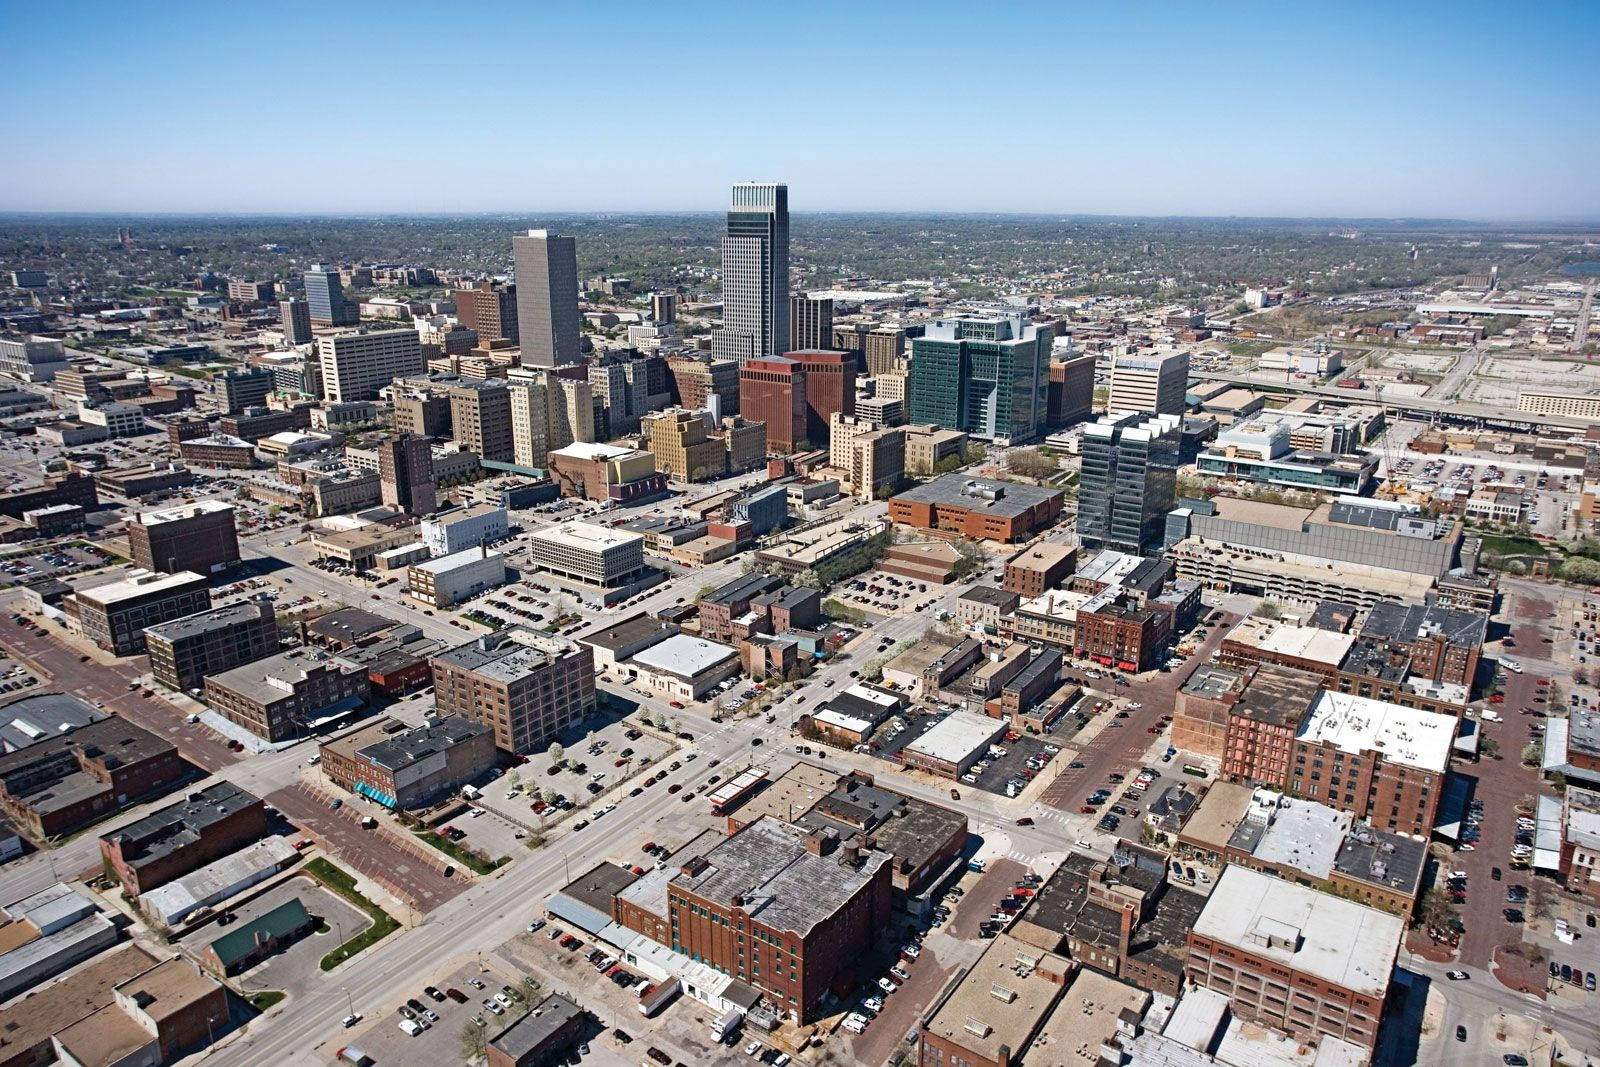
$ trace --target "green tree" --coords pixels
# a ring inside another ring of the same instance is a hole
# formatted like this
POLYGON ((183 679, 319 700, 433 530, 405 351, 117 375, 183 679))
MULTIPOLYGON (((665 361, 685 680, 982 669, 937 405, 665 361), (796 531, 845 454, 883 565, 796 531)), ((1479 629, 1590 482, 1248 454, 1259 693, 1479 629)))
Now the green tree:
POLYGON ((480 1027, 469 1019, 464 1021, 458 1033, 458 1055, 463 1062, 470 1064, 475 1063, 485 1058, 487 1046, 486 1027, 480 1027))
POLYGON ((563 763, 565 753, 564 748, 560 743, 552 742, 547 751, 547 753, 553 764, 559 765, 563 763))

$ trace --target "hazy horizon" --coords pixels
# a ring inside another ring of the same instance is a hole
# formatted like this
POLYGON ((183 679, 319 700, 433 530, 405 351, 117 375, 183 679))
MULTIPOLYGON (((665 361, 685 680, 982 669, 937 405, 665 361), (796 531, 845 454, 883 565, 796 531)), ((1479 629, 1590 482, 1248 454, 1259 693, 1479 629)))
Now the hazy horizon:
POLYGON ((466 17, 412 2, 368 10, 171 4, 143 9, 77 2, 8 12, 13 101, 3 123, 21 159, 0 198, 0 212, 27 214, 328 217, 717 213, 735 180, 785 180, 794 213, 1064 215, 1068 217, 1591 223, 1600 211, 1600 157, 1592 60, 1600 45, 1600 5, 1557 1, 1509 14, 1501 4, 1347 4, 1332 13, 1265 4, 1159 4, 1119 11, 1023 3, 982 9, 935 0, 916 6, 818 2, 799 12, 700 2, 667 8, 624 0, 600 9, 556 3, 466 17))

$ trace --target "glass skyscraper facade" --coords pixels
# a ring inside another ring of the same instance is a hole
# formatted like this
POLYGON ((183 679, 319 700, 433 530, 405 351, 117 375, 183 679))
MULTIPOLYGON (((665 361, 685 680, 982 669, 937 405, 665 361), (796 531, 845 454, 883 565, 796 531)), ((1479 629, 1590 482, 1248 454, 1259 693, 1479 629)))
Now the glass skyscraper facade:
POLYGON ((1043 432, 1046 418, 1050 355, 1054 331, 1026 321, 1021 315, 971 316, 939 320, 929 326, 922 337, 914 339, 906 394, 912 423, 931 423, 963 431, 974 437, 1004 443, 1031 440, 1043 432))
POLYGON ((1139 555, 1161 545, 1166 514, 1175 507, 1176 475, 1180 464, 1181 416, 1109 415, 1083 429, 1077 527, 1081 541, 1089 547, 1107 547, 1139 555))
POLYGON ((786 185, 771 183, 743 183, 734 186, 722 245, 723 325, 712 337, 714 356, 743 362, 751 358, 784 354, 790 348, 789 227, 786 185))
POLYGON ((356 325, 359 321, 359 312, 346 302, 339 270, 315 264, 305 274, 303 278, 310 322, 328 325, 356 325))

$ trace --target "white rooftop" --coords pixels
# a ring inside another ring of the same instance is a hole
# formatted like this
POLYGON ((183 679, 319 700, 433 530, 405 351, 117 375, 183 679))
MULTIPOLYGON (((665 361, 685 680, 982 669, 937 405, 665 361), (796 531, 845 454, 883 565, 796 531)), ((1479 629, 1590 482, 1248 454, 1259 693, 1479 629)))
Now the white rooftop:
POLYGON ((1194 935, 1232 946, 1373 998, 1385 997, 1405 927, 1403 918, 1338 897, 1301 886, 1237 865, 1226 866, 1194 927, 1194 935))
POLYGON ((634 655, 629 662, 660 672, 672 674, 685 679, 689 679, 739 656, 738 652, 730 647, 700 638, 680 633, 666 639, 634 655))
POLYGON ((1228 639, 1257 648, 1267 653, 1333 665, 1342 663, 1356 639, 1354 635, 1251 616, 1244 619, 1227 635, 1228 639))
POLYGON ((166 574, 137 569, 127 572, 123 580, 79 591, 76 595, 96 603, 109 605, 130 598, 166 591, 189 584, 202 579, 200 575, 189 571, 182 571, 166 574))
POLYGON ((531 539, 549 544, 592 551, 604 551, 633 542, 643 542, 642 536, 632 532, 584 522, 571 522, 547 527, 532 533, 531 539))
POLYGON ((964 711, 957 711, 952 713, 921 736, 904 747, 905 751, 952 763, 958 763, 975 750, 987 745, 995 735, 1005 729, 1006 721, 964 711))
POLYGON ((1324 690, 1320 694, 1298 735, 1299 740, 1335 746, 1345 753, 1357 754, 1371 749, 1380 752, 1386 760, 1441 774, 1446 770, 1457 724, 1454 716, 1410 708, 1356 695, 1324 690))
POLYGON ((576 442, 559 449, 551 450, 550 455, 568 457, 581 460, 613 459, 632 454, 638 450, 597 442, 576 442))
POLYGON ((202 515, 235 510, 233 505, 220 500, 200 500, 195 502, 139 513, 138 522, 142 525, 151 526, 184 519, 194 518, 202 515))
POLYGON ((412 564, 412 568, 434 574, 447 573, 463 567, 469 566, 485 559, 498 560, 502 558, 501 553, 482 550, 477 545, 472 547, 440 557, 412 564))

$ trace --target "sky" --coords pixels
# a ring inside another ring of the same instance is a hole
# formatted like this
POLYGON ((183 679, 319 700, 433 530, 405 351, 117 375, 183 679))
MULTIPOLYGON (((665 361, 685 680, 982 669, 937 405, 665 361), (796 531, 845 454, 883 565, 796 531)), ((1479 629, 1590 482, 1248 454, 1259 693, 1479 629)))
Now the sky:
POLYGON ((1580 2, 1202 3, 964 3, 558 2, 447 4, 214 3, 0 3, 0 54, 9 77, 0 133, 11 150, 0 186, 0 211, 336 214, 723 210, 732 181, 787 181, 792 211, 952 211, 1161 215, 1600 220, 1600 2, 1580 2))

